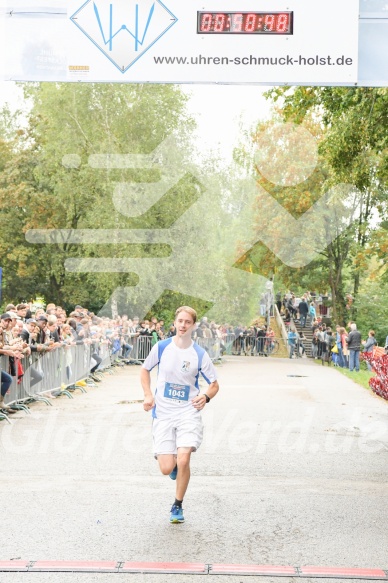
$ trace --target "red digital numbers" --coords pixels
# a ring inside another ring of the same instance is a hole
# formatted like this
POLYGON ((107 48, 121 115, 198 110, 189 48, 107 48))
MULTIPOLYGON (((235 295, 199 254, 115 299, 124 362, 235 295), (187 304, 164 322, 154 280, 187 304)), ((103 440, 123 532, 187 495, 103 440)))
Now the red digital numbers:
POLYGON ((287 14, 279 14, 277 19, 276 30, 276 31, 280 33, 284 33, 289 31, 289 15, 287 14))
POLYGON ((215 15, 214 28, 214 32, 223 32, 225 28, 226 15, 221 13, 215 15))
POLYGON ((293 34, 293 12, 272 12, 260 12, 255 13, 249 12, 223 12, 225 13, 215 12, 210 13, 202 12, 198 12, 197 29, 197 33, 220 33, 255 34, 293 34))
POLYGON ((212 14, 203 14, 202 16, 200 29, 202 33, 203 32, 207 32, 211 31, 212 19, 212 14))
POLYGON ((266 16, 265 14, 264 26, 264 30, 271 32, 275 30, 275 15, 273 14, 267 14, 266 16))
POLYGON ((256 28, 256 23, 258 15, 253 13, 251 13, 246 16, 244 31, 247 32, 254 32, 256 28))

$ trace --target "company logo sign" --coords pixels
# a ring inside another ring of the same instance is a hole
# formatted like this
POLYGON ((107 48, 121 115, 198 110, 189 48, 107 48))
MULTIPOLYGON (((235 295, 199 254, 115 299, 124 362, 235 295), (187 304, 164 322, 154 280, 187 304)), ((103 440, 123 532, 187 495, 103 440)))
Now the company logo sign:
POLYGON ((88 0, 69 18, 87 37, 123 74, 178 21, 177 17, 159 0, 88 0))

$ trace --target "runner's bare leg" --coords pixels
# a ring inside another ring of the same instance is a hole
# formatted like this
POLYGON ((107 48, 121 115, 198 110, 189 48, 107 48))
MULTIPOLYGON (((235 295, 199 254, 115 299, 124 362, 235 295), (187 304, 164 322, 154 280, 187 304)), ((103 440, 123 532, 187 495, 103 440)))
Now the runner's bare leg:
POLYGON ((178 448, 177 462, 178 468, 176 488, 176 500, 183 500, 185 494, 189 483, 190 477, 190 460, 192 449, 191 447, 182 448, 178 448))
POLYGON ((177 456, 173 454, 161 454, 157 457, 160 469, 163 475, 168 475, 172 472, 176 465, 177 461, 177 456))

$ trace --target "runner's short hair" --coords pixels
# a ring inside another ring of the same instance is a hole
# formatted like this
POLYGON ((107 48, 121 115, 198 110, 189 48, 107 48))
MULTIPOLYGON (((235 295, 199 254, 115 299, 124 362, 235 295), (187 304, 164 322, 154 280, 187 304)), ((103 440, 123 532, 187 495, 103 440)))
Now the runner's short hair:
POLYGON ((175 313, 175 319, 177 318, 180 312, 184 311, 188 313, 192 316, 194 324, 197 320, 197 315, 196 311, 192 308, 188 306, 182 306, 178 308, 175 313))

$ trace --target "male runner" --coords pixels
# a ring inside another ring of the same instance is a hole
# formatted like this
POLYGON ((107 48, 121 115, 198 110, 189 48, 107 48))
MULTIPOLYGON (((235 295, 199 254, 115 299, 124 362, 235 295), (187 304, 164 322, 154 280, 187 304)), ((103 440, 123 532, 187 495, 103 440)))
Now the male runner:
POLYGON ((141 369, 141 382, 144 392, 144 402, 143 406, 145 411, 153 410, 153 428, 154 454, 159 463, 161 472, 176 481, 176 498, 171 510, 170 523, 184 523, 182 504, 190 478, 190 454, 197 450, 202 441, 203 427, 200 412, 209 401, 215 396, 219 389, 216 372, 208 353, 191 339, 191 334, 194 328, 197 317, 195 310, 187 306, 182 306, 176 310, 175 319, 176 336, 160 341, 154 345, 141 369), (159 364, 155 395, 151 391, 150 370, 159 364), (199 372, 209 385, 206 393, 201 393, 198 384, 199 372))

